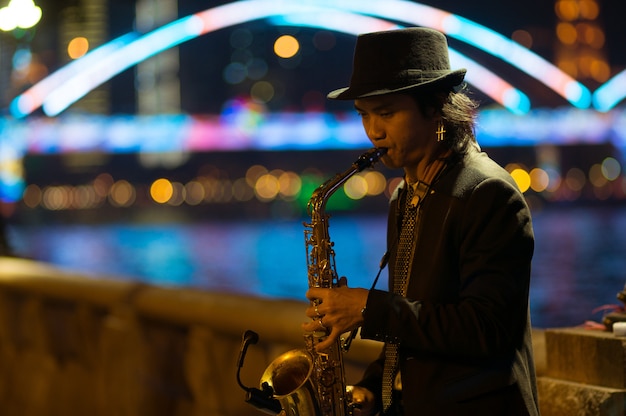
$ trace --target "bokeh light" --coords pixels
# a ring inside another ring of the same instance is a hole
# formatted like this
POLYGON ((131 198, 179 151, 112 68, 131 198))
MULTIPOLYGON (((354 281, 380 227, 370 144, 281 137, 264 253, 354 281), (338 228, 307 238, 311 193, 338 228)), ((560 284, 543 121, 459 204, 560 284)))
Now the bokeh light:
POLYGON ((36 6, 33 0, 10 0, 8 6, 0 8, 0 30, 5 31, 11 31, 17 28, 26 29, 33 27, 39 22, 42 16, 42 11, 40 7, 36 6))
POLYGON ((354 200, 362 199, 368 192, 368 184, 366 180, 363 176, 359 175, 355 175, 346 182, 345 187, 345 192, 348 197, 354 200))
POLYGON ((619 162, 615 158, 611 157, 606 157, 602 162, 601 167, 602 173, 607 180, 612 181, 616 180, 619 176, 621 172, 621 167, 619 162))
POLYGON ((381 194, 385 191, 386 183, 386 178, 381 172, 377 171, 369 171, 362 174, 367 183, 367 195, 372 196, 376 196, 381 194))
POLYGON ((530 179, 530 186, 533 191, 538 192, 542 192, 548 188, 550 181, 549 174, 544 170, 539 168, 535 168, 530 171, 529 175, 530 179))
POLYGON ((223 73, 223 77, 226 82, 230 84, 238 84, 242 82, 246 79, 247 75, 247 70, 244 64, 237 62, 230 62, 226 67, 223 73))
POLYGON ((158 203, 163 204, 168 202, 172 196, 174 192, 174 188, 171 182, 164 178, 160 178, 153 182, 150 188, 150 195, 154 201, 158 203))
POLYGON ((251 89, 250 94, 252 98, 256 101, 264 103, 271 101, 274 96, 274 89, 271 83, 264 81, 259 81, 254 84, 251 89))
POLYGON ((89 41, 84 37, 76 37, 71 40, 68 44, 67 50, 68 56, 72 59, 77 59, 83 56, 88 52, 89 48, 89 41))
POLYGON ((250 186, 245 178, 237 178, 232 185, 232 190, 233 198, 237 201, 242 202, 246 202, 251 200, 254 196, 254 189, 250 186))
POLYGON ((601 165, 596 163, 591 166, 589 170, 589 182, 595 187, 602 187, 607 184, 608 180, 603 173, 601 165))
POLYGON ((135 187, 125 180, 119 180, 114 183, 110 189, 109 198, 112 206, 119 207, 127 207, 131 206, 135 202, 136 194, 135 187))
MULTIPOLYGON (((146 188, 150 198, 157 204, 175 206, 197 206, 207 204, 247 203, 253 201, 264 203, 282 202, 276 212, 289 212, 293 215, 305 206, 314 190, 329 176, 313 168, 306 168, 301 173, 280 169, 270 169, 260 164, 253 164, 239 177, 230 178, 228 173, 214 165, 203 165, 198 176, 184 183, 161 177, 146 185, 139 183, 134 184, 124 179, 115 180, 111 174, 106 172, 98 174, 93 181, 80 185, 58 185, 40 186, 32 183, 25 186, 21 196, 24 207, 32 209, 40 208, 56 211, 94 209, 108 201, 111 207, 128 208, 137 204, 137 190, 146 188)), ((626 178, 621 176, 622 170, 620 162, 615 157, 605 157, 588 167, 587 173, 578 167, 571 167, 562 178, 557 168, 553 166, 527 168, 519 163, 510 163, 505 166, 523 193, 532 190, 535 194, 527 195, 530 204, 536 207, 541 203, 538 194, 546 201, 576 201, 583 197, 591 197, 603 201, 611 198, 626 199, 626 178)), ((354 209, 354 202, 369 197, 389 198, 402 181, 402 177, 394 176, 387 178, 380 170, 369 170, 353 175, 330 201, 333 210, 354 209)))
POLYGON ((574 191, 580 191, 586 183, 586 178, 585 174, 581 169, 577 168, 572 168, 567 171, 565 178, 565 183, 568 188, 574 191))
POLYGON ((297 54, 300 48, 298 40, 294 37, 290 35, 282 35, 275 41, 274 46, 274 51, 276 55, 282 58, 291 58, 297 54))
POLYGON ((185 201, 188 205, 195 206, 200 204, 204 199, 206 194, 204 188, 200 182, 196 180, 193 180, 188 182, 185 186, 185 201))
POLYGON ((527 171, 521 168, 516 168, 510 173, 520 189, 523 193, 527 191, 530 187, 531 182, 531 178, 527 171))
POLYGON ((186 190, 183 184, 179 182, 171 182, 172 191, 172 195, 167 202, 168 205, 176 206, 180 206, 185 200, 186 196, 186 190))
POLYGON ((25 189, 23 195, 23 201, 25 205, 29 208, 36 208, 42 201, 42 191, 40 187, 34 184, 29 184, 25 189))
POLYGON ((280 194, 286 199, 290 200, 295 198, 299 195, 302 185, 301 177, 294 172, 284 172, 278 177, 280 188, 280 194))

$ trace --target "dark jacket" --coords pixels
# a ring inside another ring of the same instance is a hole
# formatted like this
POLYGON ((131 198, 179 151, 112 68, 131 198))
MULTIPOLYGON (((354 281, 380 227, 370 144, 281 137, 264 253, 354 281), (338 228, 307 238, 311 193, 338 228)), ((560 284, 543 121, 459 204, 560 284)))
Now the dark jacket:
MULTIPOLYGON (((468 153, 449 163, 422 202, 417 227, 415 251, 406 298, 381 290, 374 290, 369 294, 361 337, 399 344, 404 415, 463 415, 468 414, 508 415, 537 415, 538 411, 528 303, 531 258, 533 253, 534 239, 529 208, 511 176, 484 153, 472 148, 468 153)), ((405 191, 401 185, 390 202, 388 236, 390 288, 393 286, 395 255, 405 191)), ((360 384, 379 394, 383 358, 370 364, 360 384)))

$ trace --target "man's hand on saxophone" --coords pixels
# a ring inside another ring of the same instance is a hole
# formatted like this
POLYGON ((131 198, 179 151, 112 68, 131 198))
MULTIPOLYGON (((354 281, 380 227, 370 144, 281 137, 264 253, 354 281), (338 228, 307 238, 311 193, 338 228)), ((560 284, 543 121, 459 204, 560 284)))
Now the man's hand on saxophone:
POLYGON ((369 291, 362 288, 349 288, 345 276, 339 280, 339 285, 332 288, 309 288, 305 295, 311 302, 305 313, 313 321, 302 324, 302 328, 307 332, 326 331, 328 335, 326 339, 316 345, 316 350, 320 352, 331 347, 336 340, 343 334, 359 327, 363 322, 362 312, 365 308, 369 291))

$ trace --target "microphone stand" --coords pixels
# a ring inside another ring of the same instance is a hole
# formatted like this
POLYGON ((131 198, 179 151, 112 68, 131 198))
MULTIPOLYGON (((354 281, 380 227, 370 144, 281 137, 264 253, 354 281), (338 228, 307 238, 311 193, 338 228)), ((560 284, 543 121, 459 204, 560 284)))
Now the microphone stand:
POLYGON ((262 411, 269 414, 275 415, 281 412, 282 407, 277 399, 273 398, 274 392, 271 386, 266 381, 262 385, 262 390, 255 388, 245 386, 241 381, 240 377, 240 373, 244 360, 249 345, 257 343, 259 338, 257 333, 248 329, 243 336, 242 345, 238 360, 238 367, 236 375, 237 381, 239 385, 246 393, 245 401, 256 407, 262 411))

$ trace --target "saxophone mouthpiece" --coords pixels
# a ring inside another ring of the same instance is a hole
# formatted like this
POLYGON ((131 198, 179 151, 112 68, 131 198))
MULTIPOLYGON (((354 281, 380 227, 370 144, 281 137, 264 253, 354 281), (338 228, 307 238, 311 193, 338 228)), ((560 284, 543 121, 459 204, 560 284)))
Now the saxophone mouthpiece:
POLYGON ((355 161, 354 166, 358 171, 362 171, 363 169, 371 167, 375 163, 387 152, 387 148, 373 148, 363 154, 355 161))

